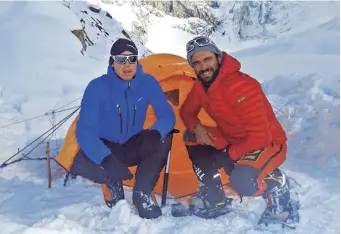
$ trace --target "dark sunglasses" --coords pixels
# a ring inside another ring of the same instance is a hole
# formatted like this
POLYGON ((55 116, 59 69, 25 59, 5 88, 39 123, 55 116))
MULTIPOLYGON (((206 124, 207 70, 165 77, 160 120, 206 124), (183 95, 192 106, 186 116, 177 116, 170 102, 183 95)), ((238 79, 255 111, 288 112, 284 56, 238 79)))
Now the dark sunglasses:
POLYGON ((114 55, 116 56, 111 56, 114 61, 119 64, 124 64, 128 61, 131 64, 136 63, 138 59, 138 56, 136 55, 114 55))
POLYGON ((196 45, 200 47, 206 46, 210 44, 214 44, 213 43, 209 38, 205 37, 200 37, 195 39, 194 39, 188 42, 186 46, 187 53, 193 50, 196 46, 196 45))

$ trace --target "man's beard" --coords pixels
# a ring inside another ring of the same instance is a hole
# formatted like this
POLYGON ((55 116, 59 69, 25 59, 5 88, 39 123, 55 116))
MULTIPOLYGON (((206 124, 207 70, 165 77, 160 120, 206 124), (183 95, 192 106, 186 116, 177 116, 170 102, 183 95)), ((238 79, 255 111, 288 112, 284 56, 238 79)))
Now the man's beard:
POLYGON ((212 68, 204 69, 206 70, 199 71, 199 73, 197 73, 197 76, 200 81, 204 83, 209 83, 209 84, 213 82, 215 80, 219 73, 219 67, 218 65, 216 69, 212 68), (205 77, 205 78, 201 76, 206 72, 211 72, 212 75, 209 77, 205 77))

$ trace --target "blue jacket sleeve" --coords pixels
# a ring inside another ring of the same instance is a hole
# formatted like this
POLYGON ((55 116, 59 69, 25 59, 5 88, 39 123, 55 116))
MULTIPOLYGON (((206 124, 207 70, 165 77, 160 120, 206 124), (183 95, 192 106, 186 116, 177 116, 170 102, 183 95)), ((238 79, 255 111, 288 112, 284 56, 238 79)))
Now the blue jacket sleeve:
POLYGON ((98 134, 99 130, 99 117, 100 95, 100 91, 97 86, 94 79, 88 85, 85 90, 81 104, 80 112, 76 127, 76 138, 78 143, 80 147, 89 158, 95 163, 100 164, 105 157, 111 153, 111 152, 100 139, 98 134))
POLYGON ((162 138, 163 138, 174 128, 176 119, 175 120, 175 115, 173 110, 166 98, 161 87, 157 81, 154 77, 151 77, 149 93, 150 97, 150 103, 152 106, 155 113, 157 119, 156 121, 150 129, 153 130, 158 130, 160 133, 162 138))

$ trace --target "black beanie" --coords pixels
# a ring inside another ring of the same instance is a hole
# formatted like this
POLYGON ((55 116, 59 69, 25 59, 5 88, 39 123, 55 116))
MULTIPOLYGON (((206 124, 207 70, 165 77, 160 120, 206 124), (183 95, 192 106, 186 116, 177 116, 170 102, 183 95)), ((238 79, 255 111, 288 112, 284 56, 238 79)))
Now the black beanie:
MULTIPOLYGON (((120 38, 112 45, 111 49, 110 54, 111 55, 118 55, 125 51, 128 51, 134 54, 134 55, 138 55, 138 50, 134 42, 130 40, 124 38, 120 38)), ((109 65, 112 65, 113 61, 113 60, 110 55, 110 57, 109 58, 109 65)))
POLYGON ((135 55, 138 55, 138 50, 134 42, 130 40, 124 38, 120 38, 112 45, 110 53, 112 55, 118 55, 125 51, 128 51, 135 55))

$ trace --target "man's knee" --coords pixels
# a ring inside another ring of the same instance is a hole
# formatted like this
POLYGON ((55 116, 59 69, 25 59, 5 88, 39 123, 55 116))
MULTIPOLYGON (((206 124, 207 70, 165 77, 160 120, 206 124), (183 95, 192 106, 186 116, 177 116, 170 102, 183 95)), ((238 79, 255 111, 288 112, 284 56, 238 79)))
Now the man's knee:
POLYGON ((138 145, 139 151, 143 154, 147 156, 152 156, 154 155, 160 157, 167 157, 168 153, 170 149, 171 142, 171 138, 170 134, 168 134, 162 138, 160 136, 157 136, 157 132, 153 131, 142 131, 139 136, 138 145))
POLYGON ((170 134, 168 134, 162 139, 161 140, 161 144, 160 142, 158 151, 159 157, 166 158, 168 157, 168 154, 171 149, 172 138, 170 134))
POLYGON ((257 177, 260 173, 259 169, 250 166, 244 165, 237 165, 232 171, 230 178, 230 185, 233 189, 239 193, 244 196, 251 196, 257 192, 258 190, 258 184, 257 177))

